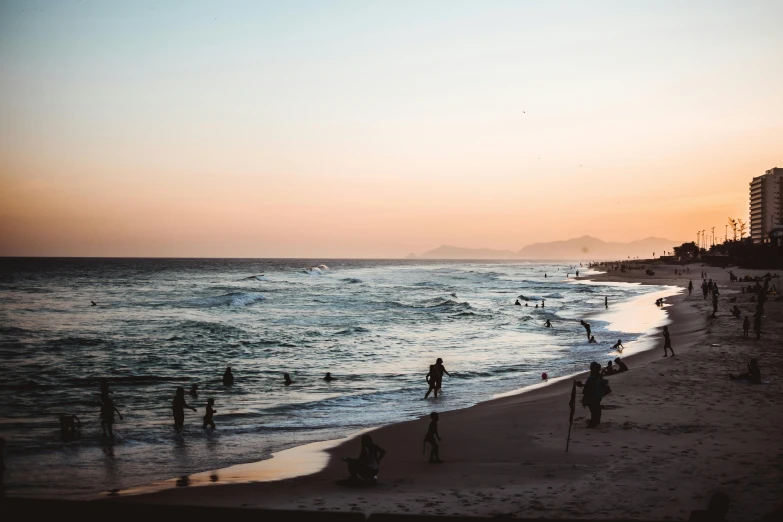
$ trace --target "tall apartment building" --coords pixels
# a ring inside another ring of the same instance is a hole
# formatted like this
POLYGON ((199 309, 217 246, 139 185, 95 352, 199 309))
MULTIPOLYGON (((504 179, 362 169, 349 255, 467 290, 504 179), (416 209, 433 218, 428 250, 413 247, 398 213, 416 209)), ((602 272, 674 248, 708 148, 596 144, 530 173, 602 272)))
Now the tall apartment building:
POLYGON ((769 234, 774 228, 783 226, 783 214, 781 206, 781 190, 783 186, 783 168, 774 168, 767 171, 764 175, 753 178, 750 184, 750 235, 754 243, 760 243, 769 241, 769 234))

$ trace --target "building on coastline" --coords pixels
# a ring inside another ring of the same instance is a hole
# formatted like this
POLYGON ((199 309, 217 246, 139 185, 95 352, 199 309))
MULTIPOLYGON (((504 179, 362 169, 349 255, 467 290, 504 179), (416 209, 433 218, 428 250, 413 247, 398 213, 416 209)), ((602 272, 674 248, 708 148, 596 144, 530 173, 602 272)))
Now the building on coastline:
POLYGON ((770 241, 770 232, 783 226, 783 214, 781 204, 781 194, 783 187, 783 168, 776 168, 767 171, 764 175, 756 177, 750 182, 750 233, 753 243, 762 243, 770 241))

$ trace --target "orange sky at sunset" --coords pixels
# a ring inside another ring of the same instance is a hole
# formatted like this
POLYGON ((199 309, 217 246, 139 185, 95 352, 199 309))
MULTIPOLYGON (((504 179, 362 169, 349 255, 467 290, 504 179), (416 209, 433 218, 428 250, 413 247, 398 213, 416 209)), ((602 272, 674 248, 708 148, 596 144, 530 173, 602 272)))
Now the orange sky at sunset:
POLYGON ((96 2, 43 3, 44 12, 21 12, 21 2, 2 2, 0 16, 0 255, 235 257, 400 257, 444 244, 516 250, 528 243, 591 235, 610 241, 629 241, 653 235, 678 240, 694 240, 696 230, 712 228, 722 237, 728 216, 748 218, 748 181, 783 162, 783 34, 776 24, 783 16, 780 2, 658 3, 644 7, 618 2, 481 2, 453 7, 450 3, 306 3, 276 7, 259 3, 109 4, 96 2))

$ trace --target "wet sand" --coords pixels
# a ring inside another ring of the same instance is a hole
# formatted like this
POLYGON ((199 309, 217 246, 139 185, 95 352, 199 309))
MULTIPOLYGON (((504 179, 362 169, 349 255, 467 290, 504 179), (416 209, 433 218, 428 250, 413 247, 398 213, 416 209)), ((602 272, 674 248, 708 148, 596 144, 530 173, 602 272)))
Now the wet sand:
MULTIPOLYGON (((729 315, 729 298, 735 297, 744 314, 752 315, 755 306, 723 270, 707 267, 708 275, 721 286, 719 315, 711 319, 711 301, 703 300, 699 289, 667 299, 675 357, 663 358, 662 339, 657 342, 660 348, 624 358, 632 371, 609 377, 613 392, 605 398, 602 424, 593 430, 584 427, 589 412, 577 405, 569 453, 565 453, 571 378, 524 393, 503 397, 462 410, 442 413, 440 424, 442 465, 429 464, 421 451, 428 418, 381 427, 371 432, 375 442, 387 450, 376 487, 351 488, 335 483, 348 475, 341 456, 356 456, 360 446, 355 437, 326 450, 330 457, 325 469, 310 475, 267 482, 177 488, 148 494, 118 497, 115 501, 289 509, 394 513, 573 518, 687 519, 690 510, 703 509, 712 492, 725 491, 732 499, 730 519, 755 519, 777 507, 783 497, 783 446, 781 322, 783 303, 767 302, 761 341, 742 338, 741 321, 729 315), (759 357, 762 377, 771 384, 757 385, 730 381, 726 375, 743 371, 750 357, 759 357)), ((674 267, 655 267, 657 276, 647 276, 641 271, 590 276, 592 280, 639 282, 686 286, 690 277, 698 288, 701 265, 691 265, 691 276, 674 276, 674 267)), ((734 270, 737 275, 762 275, 761 271, 734 270)), ((446 393, 456 392, 445 381, 446 393)))

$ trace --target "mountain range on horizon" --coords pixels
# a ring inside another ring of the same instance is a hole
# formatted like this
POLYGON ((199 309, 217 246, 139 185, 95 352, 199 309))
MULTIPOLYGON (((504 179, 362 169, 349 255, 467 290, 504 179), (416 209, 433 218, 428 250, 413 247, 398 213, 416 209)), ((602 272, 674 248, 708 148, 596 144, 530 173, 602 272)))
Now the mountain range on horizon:
POLYGON ((577 238, 548 242, 535 243, 525 246, 518 251, 477 248, 468 248, 446 245, 425 252, 418 256, 411 254, 407 258, 416 259, 479 259, 483 260, 496 259, 531 259, 572 260, 615 260, 631 258, 650 258, 654 253, 657 257, 666 251, 672 251, 674 246, 680 245, 683 241, 675 241, 663 238, 651 237, 626 243, 618 242, 607 242, 588 235, 577 238))

